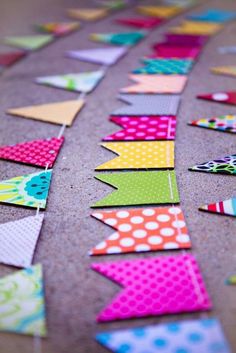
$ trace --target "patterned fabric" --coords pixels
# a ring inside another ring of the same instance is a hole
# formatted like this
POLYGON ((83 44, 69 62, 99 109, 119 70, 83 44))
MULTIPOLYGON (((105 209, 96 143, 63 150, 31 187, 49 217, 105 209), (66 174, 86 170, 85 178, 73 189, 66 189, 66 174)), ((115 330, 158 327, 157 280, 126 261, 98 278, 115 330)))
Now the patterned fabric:
POLYGON ((16 116, 38 120, 45 121, 56 124, 71 126, 76 116, 82 108, 86 102, 82 99, 77 100, 65 101, 54 103, 45 104, 25 107, 18 108, 12 109, 7 110, 7 113, 16 116))
POLYGON ((227 92, 217 92, 210 94, 202 94, 197 96, 197 98, 207 100, 213 101, 226 104, 236 105, 236 91, 229 91, 227 92))
POLYGON ((117 33, 99 34, 95 33, 90 35, 90 39, 95 41, 108 43, 111 44, 122 46, 131 46, 136 44, 145 37, 146 33, 144 32, 139 31, 135 32, 127 32, 117 33))
POLYGON ((171 58, 173 59, 144 59, 143 61, 145 65, 143 68, 139 68, 135 70, 133 70, 133 73, 138 74, 166 74, 164 75, 173 74, 178 74, 183 75, 188 74, 192 67, 193 63, 193 61, 188 59, 175 59, 171 58))
POLYGON ((19 267, 27 267, 31 266, 34 253, 36 245, 42 225, 43 221, 44 215, 40 214, 36 216, 27 217, 16 221, 9 222, 4 224, 0 224, 0 240, 1 244, 0 251, 0 262, 5 264, 14 266, 19 267))
POLYGON ((167 169, 174 168, 174 141, 145 141, 129 142, 125 142, 113 142, 103 143, 102 146, 118 155, 118 156, 111 160, 98 166, 95 170, 109 170, 132 169, 167 169))
POLYGON ((185 47, 194 46, 203 46, 208 41, 209 37, 208 35, 187 34, 181 34, 167 33, 165 34, 166 40, 169 44, 185 46, 185 47))
POLYGON ((231 351, 225 338, 219 322, 216 318, 208 318, 207 319, 189 320, 149 326, 126 329, 100 333, 96 335, 96 340, 101 344, 116 353, 128 352, 131 353, 144 353, 143 347, 145 347, 145 351, 149 353, 201 353, 230 353, 231 351))
POLYGON ((45 32, 50 33, 56 36, 63 36, 68 34, 78 29, 80 26, 79 22, 51 22, 47 23, 39 25, 36 26, 36 29, 42 32, 45 32))
POLYGON ((87 21, 95 21, 103 18, 107 16, 108 16, 108 11, 107 9, 99 8, 77 8, 73 9, 68 9, 67 12, 70 18, 79 19, 87 21))
POLYGON ((121 24, 133 27, 141 28, 145 28, 150 29, 148 28, 153 28, 163 23, 163 20, 159 18, 154 18, 148 17, 144 18, 144 17, 142 18, 126 18, 116 19, 115 21, 121 24))
POLYGON ((99 314, 97 318, 97 322, 102 322, 150 316, 157 316, 165 314, 173 314, 209 310, 211 305, 198 265, 193 255, 187 254, 186 255, 168 256, 156 257, 122 261, 97 263, 92 263, 92 268, 101 274, 115 282, 123 287, 121 291, 99 314))
POLYGON ((153 17, 166 18, 174 17, 182 11, 181 7, 175 6, 138 6, 137 8, 138 12, 139 12, 145 15, 153 17))
POLYGON ((141 117, 129 116, 125 116, 123 117, 111 117, 110 120, 115 123, 125 128, 111 135, 106 136, 103 140, 106 141, 114 141, 153 140, 175 140, 176 122, 176 116, 145 116, 141 117))
POLYGON ((155 53, 148 57, 153 58, 173 58, 186 59, 186 58, 190 59, 194 59, 198 57, 201 51, 199 46, 183 46, 176 44, 165 43, 161 43, 157 42, 159 43, 153 45, 153 49, 155 50, 155 53))
POLYGON ((88 72, 76 74, 72 73, 72 74, 61 75, 41 77, 36 78, 36 83, 45 85, 53 87, 60 88, 70 91, 74 91, 78 92, 89 93, 95 88, 104 76, 106 74, 102 69, 97 71, 88 72))
POLYGON ((25 56, 27 54, 23 51, 16 51, 14 52, 9 52, 0 54, 0 67, 8 67, 14 64, 25 56))
POLYGON ((194 14, 188 15, 188 18, 195 21, 201 21, 221 23, 224 23, 234 19, 236 19, 236 12, 228 11, 222 9, 218 9, 210 8, 209 9, 205 9, 202 13, 198 14, 194 14))
POLYGON ((215 67, 211 68, 211 72, 213 72, 215 74, 219 74, 232 76, 236 76, 236 66, 218 66, 220 67, 215 67))
POLYGON ((64 137, 59 138, 53 137, 53 138, 42 140, 35 140, 14 145, 8 146, 0 146, 0 159, 3 159, 43 167, 47 167, 51 168, 56 160, 56 159, 64 141, 64 137))
POLYGON ((208 162, 196 165, 191 168, 189 168, 189 170, 196 171, 226 174, 232 174, 232 175, 236 174, 236 154, 232 155, 230 155, 219 159, 213 160, 208 162))
POLYGON ((92 216, 115 229, 116 231, 107 239, 101 242, 91 250, 90 255, 100 255, 139 252, 143 252, 175 249, 190 248, 191 244, 183 214, 180 208, 176 207, 160 207, 158 208, 126 209, 122 211, 105 211, 93 213, 92 216))
POLYGON ((193 21, 182 21, 180 25, 178 26, 169 28, 169 32, 171 33, 180 34, 201 35, 213 35, 223 28, 223 25, 217 23, 193 21))
POLYGON ((234 275, 230 276, 226 281, 226 284, 232 285, 236 285, 236 275, 234 275))
POLYGON ((41 336, 46 336, 47 332, 46 330, 44 297, 43 288, 42 269, 41 265, 35 265, 24 270, 18 271, 13 274, 0 279, 0 304, 1 308, 0 315, 0 330, 13 332, 23 334, 41 336))
POLYGON ((0 202, 5 203, 18 205, 31 207, 36 208, 46 208, 46 203, 48 195, 51 179, 52 174, 52 170, 47 170, 47 171, 20 176, 7 180, 0 182, 0 202))
POLYGON ((199 119, 191 122, 190 125, 195 126, 197 126, 211 129, 225 132, 236 133, 236 115, 224 115, 216 117, 215 117, 208 119, 199 119))
POLYGON ((117 97, 128 104, 127 105, 112 112, 112 115, 130 116, 163 115, 176 115, 177 113, 180 101, 180 95, 159 95, 147 94, 143 95, 131 94, 121 94, 117 97))
POLYGON ((93 205, 94 208, 100 207, 119 206, 140 205, 163 204, 171 203, 169 204, 179 203, 179 199, 175 171, 166 171, 151 172, 149 171, 141 172, 127 172, 108 174, 101 174, 96 176, 97 179, 116 188, 116 190, 93 205))
POLYGON ((236 197, 233 197, 233 198, 215 203, 206 205, 200 207, 199 210, 201 210, 213 213, 217 213, 225 215, 236 216, 236 197))
POLYGON ((33 35, 31 36, 24 36, 10 37, 6 37, 4 40, 5 43, 12 46, 27 50, 36 50, 41 48, 53 41, 53 36, 51 35, 33 35))

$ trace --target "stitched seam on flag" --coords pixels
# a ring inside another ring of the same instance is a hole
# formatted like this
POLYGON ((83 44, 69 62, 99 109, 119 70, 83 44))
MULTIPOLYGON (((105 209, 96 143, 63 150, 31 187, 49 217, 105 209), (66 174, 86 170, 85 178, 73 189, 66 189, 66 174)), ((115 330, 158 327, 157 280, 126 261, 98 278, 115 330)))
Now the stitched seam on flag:
POLYGON ((179 226, 179 220, 177 214, 174 214, 175 220, 177 223, 177 229, 178 235, 182 235, 181 228, 179 226))
POLYGON ((174 196, 173 198, 173 195, 172 180, 171 177, 170 172, 168 169, 168 177, 169 189, 170 193, 170 197, 173 201, 174 196))
POLYGON ((171 116, 168 120, 168 127, 167 134, 167 138, 170 139, 171 132, 172 118, 171 116))
POLYGON ((202 293, 201 290, 200 286, 196 278, 191 261, 188 259, 186 262, 187 268, 188 266, 188 271, 191 278, 192 282, 194 286, 196 296, 199 303, 200 304, 204 303, 204 298, 202 293))

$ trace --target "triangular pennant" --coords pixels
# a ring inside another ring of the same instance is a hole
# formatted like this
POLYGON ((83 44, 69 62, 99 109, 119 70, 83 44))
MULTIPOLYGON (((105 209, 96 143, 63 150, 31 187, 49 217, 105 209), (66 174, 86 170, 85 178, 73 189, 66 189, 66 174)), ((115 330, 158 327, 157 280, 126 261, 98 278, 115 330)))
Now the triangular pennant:
POLYGON ((201 210, 213 213, 218 213, 224 215, 236 216, 236 197, 234 197, 232 198, 227 200, 221 201, 211 204, 206 205, 199 207, 199 210, 201 210))
POLYGON ((225 132, 236 133, 236 115, 221 115, 223 116, 213 117, 209 119, 202 118, 202 119, 195 120, 189 123, 189 124, 193 126, 197 126, 211 129, 225 132))
POLYGON ((153 17, 168 18, 172 17, 178 14, 182 11, 181 7, 177 6, 138 6, 137 8, 138 12, 139 12, 145 15, 153 17))
POLYGON ((0 182, 0 203, 12 204, 30 207, 37 208, 41 208, 45 209, 52 175, 52 170, 45 171, 16 177, 11 179, 5 180, 0 182))
POLYGON ((102 146, 111 151, 119 155, 112 160, 98 166, 95 170, 110 170, 133 169, 167 169, 174 168, 174 141, 144 141, 140 142, 139 141, 135 142, 113 142, 103 143, 102 146))
POLYGON ((183 8, 181 9, 186 9, 190 7, 192 7, 198 4, 198 0, 162 0, 163 3, 167 5, 173 5, 183 8))
POLYGON ((227 278, 226 283, 227 284, 232 285, 236 285, 236 275, 231 275, 231 276, 227 278))
POLYGON ((236 52, 236 46, 223 46, 218 48, 219 53, 224 54, 235 54, 236 52))
POLYGON ((106 33, 102 34, 96 33, 90 35, 90 39, 95 41, 107 43, 122 46, 130 46, 134 45, 144 38, 146 34, 144 31, 139 31, 135 32, 131 32, 111 33, 106 33))
POLYGON ((127 1, 125 0, 97 0, 96 2, 100 4, 100 5, 105 7, 111 10, 119 10, 125 8, 127 5, 127 1))
POLYGON ((121 94, 117 97, 128 104, 127 105, 112 112, 112 115, 134 116, 151 115, 176 115, 177 113, 180 101, 180 95, 159 95, 147 94, 143 95, 131 94, 121 94))
POLYGON ((194 167, 189 168, 189 170, 193 171, 208 172, 213 173, 228 174, 235 175, 236 173, 236 154, 232 155, 230 155, 214 160, 193 166, 194 167))
POLYGON ((150 316, 157 316, 165 314, 173 314, 209 310, 211 305, 198 265, 193 255, 188 254, 184 255, 156 257, 152 258, 100 263, 93 263, 91 268, 124 287, 121 291, 111 302, 106 308, 101 311, 97 318, 98 322, 129 319, 150 316))
POLYGON ((57 138, 53 137, 54 138, 47 139, 35 140, 22 143, 19 143, 15 145, 4 146, 0 146, 0 159, 3 159, 42 167, 52 168, 64 141, 64 137, 57 138))
POLYGON ((101 207, 120 206, 158 204, 179 203, 179 199, 175 171, 171 171, 166 171, 151 172, 149 171, 141 172, 125 172, 109 174, 101 174, 96 176, 97 179, 117 189, 90 207, 96 208, 101 207))
POLYGON ((206 94, 201 94, 197 96, 197 98, 207 100, 213 101, 226 104, 236 105, 236 91, 229 91, 227 92, 218 92, 206 94))
POLYGON ((138 74, 164 74, 166 75, 171 74, 175 74, 184 75, 188 74, 191 69, 193 64, 193 60, 187 59, 173 59, 158 58, 156 59, 144 59, 143 61, 145 66, 142 68, 140 68, 133 70, 133 73, 138 74))
POLYGON ((119 59, 127 53, 127 48, 125 47, 112 47, 108 48, 99 48, 83 50, 72 50, 67 52, 67 55, 72 58, 78 59, 82 61, 90 62, 95 63, 107 65, 112 65, 116 63, 119 59))
POLYGON ((152 46, 155 51, 156 52, 150 56, 153 58, 157 57, 160 58, 177 58, 182 59, 187 58, 192 59, 196 59, 200 53, 201 49, 199 46, 185 46, 177 45, 166 43, 158 43, 152 46))
POLYGON ((25 36, 7 37, 3 41, 7 44, 16 47, 26 50, 35 50, 39 49, 53 41, 54 36, 50 35, 33 35, 29 36, 25 36))
POLYGON ((138 74, 132 74, 128 77, 137 83, 134 85, 130 86, 120 89, 121 92, 126 93, 151 93, 155 94, 166 93, 181 93, 183 90, 187 81, 187 77, 183 75, 160 75, 138 74))
POLYGON ((68 9, 67 11, 68 15, 72 18, 79 19, 87 21, 95 21, 103 18, 107 16, 108 16, 108 10, 103 8, 75 8, 73 9, 68 9))
POLYGON ((166 33, 165 35, 167 43, 171 44, 172 45, 180 45, 185 47, 194 46, 203 46, 209 39, 209 35, 188 34, 180 34, 170 33, 166 33))
POLYGON ((14 64, 19 60, 23 58, 26 54, 24 51, 18 51, 14 52, 9 52, 0 54, 0 67, 8 67, 14 64))
POLYGON ((19 220, 6 223, 0 225, 0 240, 1 244, 0 251, 0 263, 2 263, 18 267, 27 267, 31 266, 34 253, 35 249, 42 225, 44 216, 43 214, 39 214, 39 215, 27 217, 19 220))
POLYGON ((181 24, 175 27, 170 27, 169 30, 170 33, 180 34, 201 35, 212 35, 216 33, 222 29, 223 27, 221 24, 208 22, 192 21, 182 21, 181 24))
POLYGON ((39 264, 20 271, 19 271, 0 279, 0 297, 2 298, 1 302, 0 321, 0 330, 5 331, 36 336, 41 336, 43 337, 47 335, 45 315, 46 315, 45 310, 44 296, 43 281, 42 266, 39 264))
POLYGON ((153 28, 163 23, 163 19, 159 18, 145 17, 141 18, 122 18, 114 20, 120 24, 121 24, 133 27, 140 28, 144 28, 150 29, 148 28, 153 28))
POLYGON ((82 108, 86 102, 82 99, 78 100, 64 101, 60 102, 45 104, 30 106, 8 109, 7 113, 12 115, 27 118, 44 121, 56 124, 71 126, 76 116, 82 108))
POLYGON ((183 249, 190 248, 191 244, 183 213, 179 207, 160 207, 158 208, 126 209, 122 211, 102 211, 94 213, 91 215, 106 224, 117 230, 104 241, 101 242, 90 251, 90 255, 100 255, 126 253, 178 249, 183 249))
POLYGON ((202 12, 198 14, 194 14, 188 15, 188 18, 195 21, 202 21, 211 22, 222 23, 230 21, 234 19, 236 19, 236 12, 223 10, 224 9, 209 8, 207 9, 206 9, 202 12))
POLYGON ((36 83, 53 87, 64 89, 70 91, 89 93, 96 87, 105 74, 105 71, 101 70, 97 70, 99 71, 95 71, 80 73, 76 74, 76 73, 67 74, 63 75, 59 75, 40 77, 36 78, 36 83))
POLYGON ((220 324, 216 318, 202 318, 204 319, 178 321, 155 325, 142 327, 131 328, 100 333, 96 335, 96 340, 105 347, 116 353, 125 352, 123 347, 128 347, 127 353, 140 353, 144 352, 153 353, 197 353, 201 352, 204 353, 217 352, 217 350, 222 353, 230 353, 231 350, 225 337, 220 324))
POLYGON ((111 135, 106 136, 102 141, 114 141, 153 140, 171 140, 175 139, 176 121, 176 116, 145 116, 141 117, 129 116, 123 117, 111 117, 111 121, 125 128, 111 135))
POLYGON ((63 36, 68 34, 76 30, 80 27, 80 23, 78 22, 51 22, 42 24, 36 26, 36 29, 39 31, 48 33, 52 34, 56 36, 63 36))
POLYGON ((231 76, 236 76, 236 66, 218 66, 220 67, 215 67, 211 68, 211 72, 215 74, 219 74, 231 76))

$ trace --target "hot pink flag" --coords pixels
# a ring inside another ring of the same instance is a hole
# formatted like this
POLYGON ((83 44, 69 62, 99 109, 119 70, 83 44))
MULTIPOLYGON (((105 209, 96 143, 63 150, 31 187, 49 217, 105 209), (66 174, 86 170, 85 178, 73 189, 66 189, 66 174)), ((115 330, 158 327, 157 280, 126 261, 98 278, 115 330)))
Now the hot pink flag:
POLYGON ((121 24, 122 24, 133 27, 140 28, 152 28, 157 26, 163 23, 163 19, 159 18, 145 17, 147 18, 126 18, 116 19, 115 21, 121 24))
POLYGON ((177 45, 166 43, 157 43, 153 45, 153 49, 155 50, 155 53, 148 57, 154 58, 158 57, 163 58, 189 58, 193 59, 197 58, 200 53, 201 49, 201 47, 197 46, 185 46, 177 45))
POLYGON ((209 37, 210 36, 204 35, 200 35, 182 34, 166 33, 165 35, 166 41, 170 44, 186 46, 203 46, 208 41, 209 37))

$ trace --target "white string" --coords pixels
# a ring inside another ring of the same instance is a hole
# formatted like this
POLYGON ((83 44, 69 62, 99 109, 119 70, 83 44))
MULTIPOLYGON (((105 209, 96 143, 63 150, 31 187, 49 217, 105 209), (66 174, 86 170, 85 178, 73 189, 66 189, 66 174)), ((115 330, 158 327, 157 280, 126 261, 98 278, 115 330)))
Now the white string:
POLYGON ((85 98, 86 94, 85 92, 81 92, 77 99, 78 100, 83 100, 85 98))
POLYGON ((168 126, 167 135, 168 139, 170 139, 171 129, 172 122, 172 118, 171 116, 168 120, 168 126))
POLYGON ((62 137, 64 133, 64 131, 66 127, 66 126, 64 123, 61 127, 61 128, 58 135, 58 139, 62 137))
POLYGON ((169 186, 170 196, 173 201, 173 191, 171 177, 169 170, 168 171, 168 180, 169 186))
POLYGON ((42 350, 41 339, 39 335, 35 334, 34 336, 33 343, 33 353, 42 353, 42 350))

